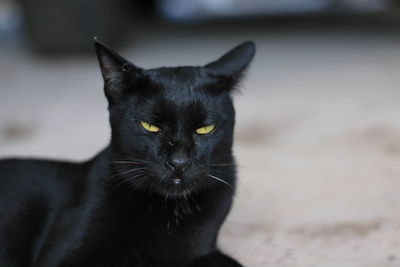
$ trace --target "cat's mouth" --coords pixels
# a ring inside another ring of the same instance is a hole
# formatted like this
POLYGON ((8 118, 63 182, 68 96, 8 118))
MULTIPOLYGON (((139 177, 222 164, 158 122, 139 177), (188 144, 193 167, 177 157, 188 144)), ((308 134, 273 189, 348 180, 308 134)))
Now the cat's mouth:
POLYGON ((160 188, 162 194, 166 194, 171 196, 175 195, 176 196, 180 196, 184 194, 186 194, 192 191, 194 185, 194 181, 185 179, 184 175, 179 175, 173 174, 165 180, 160 184, 160 188))
POLYGON ((177 186, 181 185, 183 181, 181 180, 183 179, 177 176, 175 176, 172 180, 172 184, 176 186, 177 186))

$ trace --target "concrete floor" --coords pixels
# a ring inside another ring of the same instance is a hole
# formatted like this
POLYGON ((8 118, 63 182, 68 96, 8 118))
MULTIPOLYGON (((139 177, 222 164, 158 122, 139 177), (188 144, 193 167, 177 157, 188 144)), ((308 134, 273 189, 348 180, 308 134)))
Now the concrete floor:
MULTIPOLYGON (((395 28, 391 30, 384 26, 356 25, 314 25, 319 23, 270 25, 267 21, 253 25, 240 24, 216 26, 148 27, 135 34, 131 45, 120 52, 141 67, 154 67, 162 65, 203 64, 214 59, 243 40, 252 39, 258 46, 257 54, 236 103, 238 117, 235 152, 240 166, 240 185, 234 208, 222 231, 220 241, 221 247, 239 259, 248 267, 396 267, 400 266, 400 107, 399 103, 400 95, 400 38, 395 28)), ((107 144, 109 133, 105 100, 103 96, 101 76, 94 57, 46 60, 37 58, 18 48, 0 50, 0 156, 28 156, 75 159, 87 159, 107 144)))

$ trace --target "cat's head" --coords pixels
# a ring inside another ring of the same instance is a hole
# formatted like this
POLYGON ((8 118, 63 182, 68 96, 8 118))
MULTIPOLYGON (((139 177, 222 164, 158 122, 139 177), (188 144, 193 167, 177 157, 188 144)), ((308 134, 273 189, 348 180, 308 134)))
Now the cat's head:
POLYGON ((112 164, 121 177, 133 187, 142 189, 151 188, 161 194, 180 195, 211 186, 229 186, 225 183, 232 183, 234 175, 232 148, 235 114, 231 96, 244 71, 254 56, 255 46, 253 42, 242 43, 217 60, 204 66, 193 66, 149 69, 140 68, 129 62, 97 40, 95 45, 105 85, 105 93, 108 100, 112 133, 111 145, 113 160, 112 164))

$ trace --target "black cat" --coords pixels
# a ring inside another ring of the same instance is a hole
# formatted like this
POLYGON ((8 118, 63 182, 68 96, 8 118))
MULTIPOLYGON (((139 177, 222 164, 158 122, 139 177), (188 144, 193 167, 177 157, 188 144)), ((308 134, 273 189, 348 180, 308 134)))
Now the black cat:
POLYGON ((256 51, 253 42, 246 42, 238 46, 216 61, 201 67, 183 67, 148 69, 141 69, 130 63, 95 39, 95 45, 105 84, 105 93, 108 99, 112 136, 110 145, 91 160, 80 164, 54 161, 9 159, 0 161, 0 267, 70 267, 74 266, 117 267, 215 267, 238 267, 243 266, 217 249, 216 243, 219 230, 231 207, 235 189, 235 165, 232 153, 233 132, 235 117, 231 94, 256 51))

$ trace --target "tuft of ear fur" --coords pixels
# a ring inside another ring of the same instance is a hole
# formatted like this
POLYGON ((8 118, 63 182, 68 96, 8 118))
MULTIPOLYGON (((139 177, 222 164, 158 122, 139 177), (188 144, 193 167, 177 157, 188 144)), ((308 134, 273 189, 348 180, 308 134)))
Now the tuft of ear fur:
POLYGON ((239 82, 245 71, 248 66, 252 60, 254 56, 256 49, 254 42, 250 41, 246 41, 235 47, 221 57, 217 60, 210 63, 204 66, 208 70, 210 71, 212 75, 217 77, 220 85, 219 86, 218 91, 230 91, 234 89, 236 84, 239 82))
POLYGON ((122 57, 103 43, 96 38, 94 38, 94 45, 104 81, 104 88, 105 94, 110 104, 113 104, 119 101, 121 98, 132 85, 132 79, 133 79, 141 74, 141 69, 137 67, 122 57))

